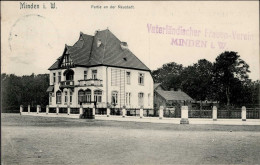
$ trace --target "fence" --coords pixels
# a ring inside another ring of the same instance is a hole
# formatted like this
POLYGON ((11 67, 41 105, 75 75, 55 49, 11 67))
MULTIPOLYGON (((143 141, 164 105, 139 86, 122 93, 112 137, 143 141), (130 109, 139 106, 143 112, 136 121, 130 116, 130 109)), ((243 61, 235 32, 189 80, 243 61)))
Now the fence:
POLYGON ((120 108, 111 108, 110 111, 110 115, 118 115, 118 116, 122 115, 122 110, 121 112, 120 108))
POLYGON ((212 109, 207 110, 203 109, 190 109, 188 113, 189 118, 212 118, 212 109))
POLYGON ((46 107, 41 107, 40 109, 40 113, 46 113, 46 107))
POLYGON ((49 113, 56 113, 56 108, 49 108, 49 113))
POLYGON ((71 108, 70 113, 73 114, 79 114, 79 108, 71 108))
MULTIPOLYGON (((224 106, 217 108, 215 105, 213 109, 211 106, 200 107, 196 106, 184 106, 186 115, 185 118, 211 118, 216 121, 218 119, 242 119, 244 122, 247 119, 260 119, 260 107, 258 106, 244 107, 246 106, 240 107, 224 106)), ((161 119, 162 117, 169 118, 182 118, 182 111, 181 107, 177 106, 165 107, 164 109, 161 105, 160 110, 156 109, 143 109, 143 115, 140 115, 140 108, 129 108, 125 109, 125 113, 124 115, 122 109, 118 108, 110 108, 110 115, 116 115, 125 117, 125 116, 131 116, 150 117, 158 117, 161 119)), ((42 106, 27 106, 20 108, 24 112, 33 112, 46 113, 46 107, 42 106), (38 110, 39 107, 39 112, 38 110)), ((55 107, 49 108, 49 113, 55 113, 66 114, 69 112, 67 107, 60 107, 58 112, 56 112, 57 108, 55 107)), ((98 108, 94 111, 96 115, 107 115, 107 108, 98 108)), ((80 114, 80 108, 70 108, 70 114, 80 114)), ((89 111, 92 115, 93 109, 91 108, 83 108, 83 112, 89 111)))
POLYGON ((68 108, 59 108, 59 113, 64 114, 66 114, 68 112, 67 109, 68 108))
POLYGON ((132 109, 126 109, 126 116, 140 116, 140 109, 134 108, 132 109))
POLYGON ((107 113, 107 109, 105 108, 97 108, 95 112, 95 114, 100 115, 106 115, 107 113))
MULTIPOLYGON (((180 118, 181 116, 181 109, 179 107, 175 106, 173 107, 168 107, 164 108, 163 112, 163 116, 167 118, 180 118)), ((159 112, 159 110, 157 111, 159 112)), ((159 115, 159 113, 157 114, 159 115)))
POLYGON ((241 108, 234 108, 230 109, 218 109, 217 112, 217 118, 228 119, 239 119, 241 118, 241 114, 242 112, 241 108))
POLYGON ((37 107, 35 106, 30 106, 30 112, 37 112, 37 107))
POLYGON ((26 106, 23 107, 23 112, 28 112, 28 107, 26 106))
POLYGON ((146 117, 159 117, 159 110, 153 109, 143 109, 143 116, 146 117))
POLYGON ((246 115, 248 119, 260 119, 260 108, 248 108, 246 109, 247 113, 246 115))

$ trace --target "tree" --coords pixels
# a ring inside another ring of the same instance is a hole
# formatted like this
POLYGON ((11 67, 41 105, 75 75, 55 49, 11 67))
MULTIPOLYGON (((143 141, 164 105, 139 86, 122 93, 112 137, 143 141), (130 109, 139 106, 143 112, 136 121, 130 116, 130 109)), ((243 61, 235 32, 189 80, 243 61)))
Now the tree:
POLYGON ((182 83, 182 87, 183 91, 190 95, 193 99, 198 100, 215 100, 215 98, 212 84, 213 84, 212 80, 213 74, 213 64, 205 59, 201 59, 196 63, 184 69, 181 75, 182 83))
POLYGON ((152 71, 152 75, 155 82, 158 83, 162 83, 162 84, 166 89, 175 88, 179 88, 181 84, 181 80, 180 77, 179 77, 183 69, 183 66, 178 64, 174 62, 169 63, 165 64, 160 68, 159 68, 156 70, 152 71))
POLYGON ((33 74, 29 76, 24 76, 20 77, 13 74, 9 75, 3 73, 2 75, 1 73, 1 85, 2 91, 1 89, 2 108, 4 111, 13 110, 18 110, 20 105, 25 105, 25 106, 29 105, 33 106, 38 105, 47 105, 48 103, 48 94, 46 91, 49 85, 49 75, 47 74, 40 74, 35 76, 34 74, 33 74))
POLYGON ((249 66, 246 62, 241 59, 237 52, 230 51, 226 51, 222 53, 216 58, 216 62, 214 64, 214 80, 213 78, 214 84, 218 86, 218 89, 214 92, 218 93, 218 99, 225 102, 229 106, 231 102, 231 96, 233 92, 234 94, 234 90, 232 90, 233 85, 235 84, 237 85, 240 81, 242 84, 248 80, 249 66), (225 95, 225 98, 224 98, 220 96, 225 95))

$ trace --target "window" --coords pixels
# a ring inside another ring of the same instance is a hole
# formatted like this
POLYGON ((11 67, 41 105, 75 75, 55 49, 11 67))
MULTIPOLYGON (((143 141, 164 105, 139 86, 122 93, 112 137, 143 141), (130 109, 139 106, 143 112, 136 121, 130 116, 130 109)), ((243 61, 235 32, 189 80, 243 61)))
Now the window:
POLYGON ((84 99, 84 91, 82 90, 81 89, 78 93, 78 100, 79 104, 82 103, 83 103, 84 99))
POLYGON ((112 97, 111 104, 115 106, 116 104, 117 106, 118 100, 118 92, 117 91, 113 91, 112 93, 112 97))
POLYGON ((56 73, 53 73, 53 84, 57 83, 56 82, 56 73))
POLYGON ((68 94, 66 90, 65 92, 65 96, 64 100, 65 98, 65 103, 67 103, 67 96, 68 94))
POLYGON ((97 42, 97 46, 98 48, 101 44, 101 40, 99 38, 97 42))
POLYGON ((148 95, 148 106, 150 106, 150 92, 148 95))
POLYGON ((56 102, 57 104, 61 104, 61 91, 57 91, 56 94, 56 102))
POLYGON ((52 101, 52 93, 50 91, 49 96, 49 102, 51 105, 52 101))
POLYGON ((126 95, 126 105, 130 105, 131 103, 131 93, 127 92, 126 95))
POLYGON ((66 80, 68 81, 72 81, 74 78, 74 71, 72 70, 67 70, 66 75, 66 80))
POLYGON ((97 79, 97 70, 92 70, 92 79, 97 79))
POLYGON ((131 72, 126 72, 127 84, 130 84, 130 80, 131 72))
POLYGON ((138 93, 138 104, 139 106, 143 106, 144 104, 144 93, 138 93))
POLYGON ((143 73, 139 73, 138 82, 140 85, 144 85, 144 74, 143 73))
POLYGON ((87 71, 84 71, 84 80, 87 80, 87 71))
POLYGON ((58 72, 58 82, 61 82, 61 72, 58 72))
POLYGON ((70 58, 69 54, 65 54, 63 60, 62 65, 60 66, 64 67, 73 65, 72 59, 70 58))
POLYGON ((94 91, 94 101, 98 102, 98 103, 102 102, 102 91, 101 90, 98 90, 94 91))
POLYGON ((88 88, 85 92, 85 102, 91 102, 91 90, 89 89, 88 88))
POLYGON ((72 97, 73 93, 71 91, 70 93, 70 103, 72 103, 72 97))

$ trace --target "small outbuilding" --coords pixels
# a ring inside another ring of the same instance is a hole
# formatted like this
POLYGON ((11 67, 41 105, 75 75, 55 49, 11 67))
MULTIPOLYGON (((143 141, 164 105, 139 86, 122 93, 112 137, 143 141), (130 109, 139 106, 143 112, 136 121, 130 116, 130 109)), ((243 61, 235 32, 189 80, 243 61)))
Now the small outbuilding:
POLYGON ((176 91, 172 90, 168 91, 159 83, 155 83, 154 86, 154 108, 157 109, 161 106, 168 107, 170 107, 178 105, 180 106, 185 105, 190 105, 193 100, 191 97, 184 92, 179 89, 176 91))

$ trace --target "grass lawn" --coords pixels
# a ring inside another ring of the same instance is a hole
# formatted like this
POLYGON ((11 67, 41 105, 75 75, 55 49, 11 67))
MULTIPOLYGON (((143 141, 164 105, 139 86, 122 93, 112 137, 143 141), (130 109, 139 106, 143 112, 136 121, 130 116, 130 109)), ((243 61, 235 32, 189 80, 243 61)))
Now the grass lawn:
POLYGON ((80 164, 260 164, 260 126, 237 126, 215 125, 184 125, 164 124, 148 123, 109 121, 79 119, 29 116, 21 116, 18 114, 1 114, 2 124, 2 165, 19 164, 27 165, 32 164, 64 164, 71 164, 75 165, 80 164))

